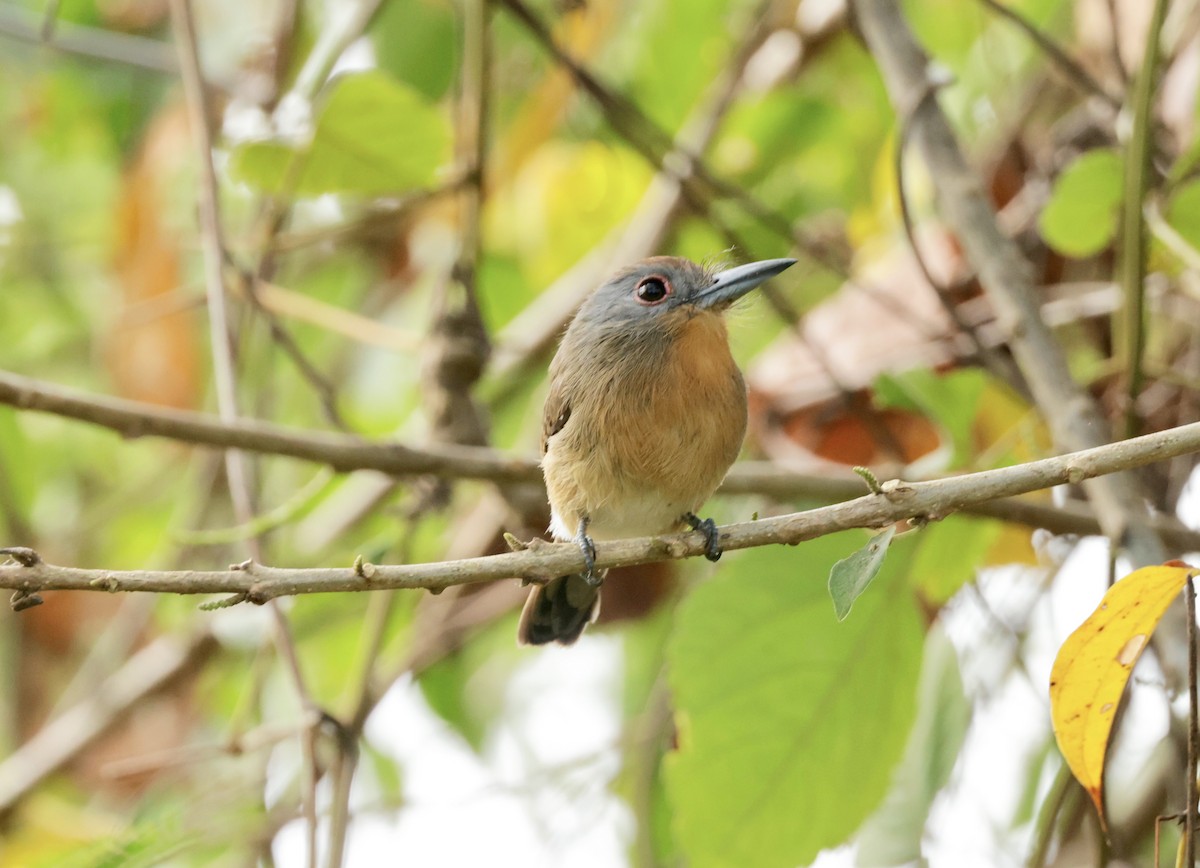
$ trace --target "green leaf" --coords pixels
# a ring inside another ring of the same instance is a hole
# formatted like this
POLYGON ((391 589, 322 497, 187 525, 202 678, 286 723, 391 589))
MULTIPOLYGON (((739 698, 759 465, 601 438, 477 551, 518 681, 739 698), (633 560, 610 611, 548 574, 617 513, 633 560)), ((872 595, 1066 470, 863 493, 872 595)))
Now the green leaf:
POLYGON ((881 568, 895 532, 894 524, 872 538, 864 547, 834 564, 829 574, 828 587, 838 621, 842 621, 847 617, 854 602, 869 586, 881 568))
POLYGON ((860 537, 854 532, 806 542, 801 550, 764 547, 734 559, 715 579, 693 591, 680 610, 668 654, 670 680, 676 702, 680 749, 666 761, 668 791, 675 809, 678 840, 693 868, 807 865, 821 849, 843 842, 884 797, 913 719, 923 633, 920 617, 903 584, 908 536, 895 542, 902 550, 886 562, 877 579, 878 592, 860 599, 856 619, 839 624, 831 614, 821 577, 835 560, 848 555, 860 537))
POLYGON ((1079 258, 1095 255, 1109 245, 1115 233, 1122 194, 1122 163, 1119 154, 1108 150, 1094 150, 1081 155, 1057 179, 1050 199, 1039 219, 1040 231, 1048 244, 1063 255, 1079 258))
POLYGON ((921 843, 929 810, 937 794, 949 779, 965 737, 970 717, 970 703, 965 696, 955 648, 936 624, 927 635, 918 689, 918 712, 903 758, 897 767, 891 789, 879 810, 868 819, 859 833, 857 857, 859 866, 889 866, 915 862, 921 858, 921 843))
POLYGON ((455 4, 446 0, 408 0, 408 2, 384 3, 374 17, 370 31, 378 63, 381 68, 413 86, 432 101, 444 96, 454 82, 460 61, 460 39, 457 28, 455 4))
POLYGON ((332 86, 332 92, 317 113, 312 141, 302 147, 276 140, 249 142, 233 150, 230 171, 235 178, 272 193, 293 192, 309 196, 333 193, 372 195, 394 194, 430 183, 449 155, 450 133, 446 119, 414 89, 378 71, 342 75, 332 86))
POLYGON ((919 588, 927 601, 939 605, 950 599, 963 585, 972 580, 1001 533, 1004 526, 1000 522, 955 514, 937 523, 931 523, 921 530, 916 551, 913 557, 910 573, 914 587, 919 588))
POLYGON ((1200 248, 1200 181, 1191 181, 1179 187, 1172 195, 1166 213, 1167 222, 1185 239, 1194 247, 1200 248))

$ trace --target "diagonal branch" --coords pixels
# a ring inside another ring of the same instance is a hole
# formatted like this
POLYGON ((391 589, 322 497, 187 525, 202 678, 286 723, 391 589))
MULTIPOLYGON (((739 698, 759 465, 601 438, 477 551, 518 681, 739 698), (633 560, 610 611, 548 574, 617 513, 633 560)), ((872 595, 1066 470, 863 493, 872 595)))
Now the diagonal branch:
MULTIPOLYGON (((1051 330, 1040 317, 1031 269, 1015 242, 1002 233, 978 178, 967 163, 954 134, 935 97, 926 97, 932 85, 928 72, 928 59, 916 41, 897 4, 891 0, 855 0, 854 8, 865 39, 875 58, 898 116, 911 118, 912 140, 929 166, 940 204, 949 225, 954 226, 968 259, 974 266, 1031 391, 1050 428, 1056 447, 1065 451, 1094 447, 1108 440, 1108 426, 1093 399, 1073 380, 1065 357, 1051 330)), ((1145 511, 1134 477, 1119 473, 1091 483, 1085 488, 1109 537, 1127 543, 1135 562, 1142 564, 1162 561, 1161 543, 1143 521, 1145 511)))
POLYGON ((1120 98, 1110 93, 1061 47, 1055 41, 1032 24, 1018 11, 995 0, 978 0, 981 4, 1000 17, 1006 19, 1024 33, 1047 57, 1072 85, 1082 92, 1100 98, 1111 110, 1118 111, 1123 107, 1120 98))
POLYGON ((211 633, 203 631, 182 645, 175 639, 164 636, 141 650, 101 684, 86 698, 45 725, 19 749, 0 763, 0 816, 5 815, 40 782, 66 765, 127 718, 143 700, 180 684, 203 665, 217 649, 218 645, 211 633))
POLYGON ((227 423, 209 414, 160 408, 127 400, 93 396, 0 371, 0 402, 17 408, 47 412, 108 428, 126 437, 157 436, 219 448, 231 448, 267 454, 282 455, 328 465, 338 471, 372 469, 401 476, 426 474, 504 482, 540 479, 536 461, 530 458, 507 456, 487 448, 434 444, 419 450, 396 443, 371 442, 351 436, 301 430, 255 420, 241 419, 227 423))
POLYGON ((615 132, 627 141, 649 164, 670 174, 680 184, 685 199, 699 214, 708 215, 710 202, 714 195, 733 201, 747 214, 778 236, 795 245, 813 260, 837 274, 846 274, 846 265, 838 261, 825 246, 792 225, 792 221, 744 189, 717 177, 698 153, 676 145, 671 135, 646 114, 636 103, 610 87, 575 58, 555 40, 548 27, 523 0, 498 0, 525 29, 571 76, 579 87, 593 100, 615 132))
MULTIPOLYGON (((19 561, 0 568, 0 586, 27 595, 44 589, 235 595, 230 602, 262 603, 286 595, 402 588, 422 588, 437 591, 453 586, 515 578, 542 581, 584 568, 582 555, 577 545, 536 541, 523 551, 462 560, 408 565, 377 565, 358 562, 353 567, 301 569, 271 567, 249 562, 221 571, 92 570, 49 565, 30 549, 0 549, 19 561)), ((879 492, 842 503, 772 518, 728 525, 719 529, 722 549, 733 550, 776 544, 791 545, 846 529, 882 527, 904 519, 937 520, 965 507, 1059 485, 1071 484, 1200 451, 1200 422, 1087 450, 1013 466, 927 482, 883 484, 879 492)), ((600 543, 596 553, 596 568, 628 566, 702 555, 707 551, 707 539, 699 531, 600 543)))
POLYGON ((6 4, 0 11, 0 37, 37 45, 86 58, 169 75, 177 74, 179 67, 171 48, 167 43, 117 31, 91 27, 72 23, 55 21, 52 32, 47 34, 42 21, 11 4, 6 4))

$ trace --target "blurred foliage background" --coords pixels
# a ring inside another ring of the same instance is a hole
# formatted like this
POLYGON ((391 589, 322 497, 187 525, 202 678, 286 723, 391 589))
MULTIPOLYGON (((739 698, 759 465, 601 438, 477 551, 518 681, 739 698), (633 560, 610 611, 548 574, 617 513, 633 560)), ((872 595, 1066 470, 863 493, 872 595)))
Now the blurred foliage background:
MULTIPOLYGON (((824 589, 830 565, 866 542, 858 531, 782 548, 628 570, 609 579, 601 622, 575 649, 518 650, 511 641, 522 593, 514 582, 432 597, 415 592, 303 596, 281 606, 286 631, 261 608, 198 611, 192 598, 46 593, 43 607, 0 615, 0 865, 340 865, 346 833, 352 864, 462 865, 470 838, 500 863, 644 866, 1153 864, 1154 815, 1180 811, 1179 697, 1148 654, 1110 774, 1112 845, 1103 844, 1089 807, 1060 766, 1044 693, 1053 650, 1103 590, 1110 568, 1104 544, 981 517, 955 516, 898 538, 879 578, 841 624, 824 589), (422 770, 441 762, 449 779, 466 761, 490 773, 435 811, 422 770), (514 814, 487 826, 464 806, 473 787, 502 789, 514 814), (441 727, 424 741, 395 709, 398 695, 441 727), (44 729, 71 714, 93 727, 44 729)), ((415 443, 455 441, 535 453, 547 359, 574 306, 613 269, 656 252, 715 262, 798 255, 802 262, 734 316, 730 331, 753 396, 746 456, 841 480, 854 464, 908 479, 1005 466, 1049 453, 1044 413, 1033 405, 951 227, 940 223, 926 165, 895 154, 906 136, 842 0, 274 0, 206 0, 192 8, 214 149, 237 403, 245 417, 415 443)), ((164 0, 7 0, 0 7, 0 368, 66 386, 177 409, 217 410, 198 207, 205 179, 181 75, 179 23, 164 0)), ((1170 3, 1153 78, 1150 183, 1135 192, 1152 238, 1142 300, 1149 340, 1133 372, 1116 336, 1126 292, 1116 280, 1135 89, 1154 5, 1129 0, 909 0, 902 9, 941 71, 938 95, 1007 232, 1020 240, 1071 368, 1123 435, 1200 419, 1200 187, 1196 184, 1200 11, 1188 0, 1170 3)), ((294 567, 439 560, 504 551, 504 530, 528 539, 546 527, 544 496, 537 488, 332 471, 277 456, 249 458, 248 516, 235 509, 222 455, 182 443, 120 438, 95 427, 0 407, 0 540, 33 547, 49 562, 120 569, 215 568, 250 557, 294 567)), ((809 496, 721 495, 709 507, 719 522, 789 512, 827 501, 817 488, 809 496)), ((1153 507, 1188 518, 1189 459, 1145 471, 1153 507)), ((1174 864, 1175 827, 1165 826, 1163 865, 1174 864)))

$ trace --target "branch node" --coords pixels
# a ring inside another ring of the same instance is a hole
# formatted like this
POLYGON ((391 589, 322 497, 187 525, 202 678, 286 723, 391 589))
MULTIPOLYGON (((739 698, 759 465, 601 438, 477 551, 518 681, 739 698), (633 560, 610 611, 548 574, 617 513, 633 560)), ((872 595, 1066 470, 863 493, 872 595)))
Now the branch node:
POLYGON ((242 603, 249 601, 250 597, 250 592, 242 592, 223 599, 202 603, 198 608, 202 611, 212 611, 229 608, 242 603))
POLYGON ((1066 467, 1065 473, 1067 482, 1073 485, 1077 485, 1086 479, 1087 475, 1083 468, 1077 465, 1071 464, 1066 467))
POLYGON ((121 589, 120 583, 114 576, 102 576, 89 581, 89 586, 112 593, 118 593, 121 589))
POLYGON ((852 469, 854 473, 863 479, 871 494, 881 494, 881 489, 880 484, 874 473, 868 468, 864 466, 854 466, 852 469))
POLYGON ((503 539, 508 546, 510 551, 514 552, 527 550, 530 546, 516 537, 516 536, 508 532, 503 532, 503 539))
POLYGON ((17 590, 12 595, 9 602, 11 607, 14 612, 20 612, 43 604, 44 600, 38 595, 25 590, 17 590))
POLYGON ((429 587, 427 590, 431 595, 436 596, 442 594, 446 587, 443 586, 438 586, 434 587, 429 587))
POLYGON ((891 501, 895 501, 904 499, 912 494, 915 490, 913 486, 899 479, 892 479, 885 482, 880 485, 879 493, 891 501))
POLYGON ((368 581, 375 577, 377 570, 375 565, 364 560, 361 554, 356 556, 353 566, 354 571, 357 576, 368 581))
POLYGON ((0 548, 0 555, 7 555, 22 566, 27 568, 31 568, 43 562, 37 552, 30 548, 21 546, 0 548))
POLYGON ((242 571, 252 573, 254 564, 253 559, 246 559, 245 561, 234 564, 230 564, 229 569, 231 571, 242 571))

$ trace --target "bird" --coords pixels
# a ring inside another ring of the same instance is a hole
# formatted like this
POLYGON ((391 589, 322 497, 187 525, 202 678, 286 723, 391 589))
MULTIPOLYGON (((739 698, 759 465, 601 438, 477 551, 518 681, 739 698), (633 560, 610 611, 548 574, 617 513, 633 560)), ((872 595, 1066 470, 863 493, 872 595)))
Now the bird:
POLYGON ((573 644, 598 614, 603 572, 595 569, 595 541, 667 533, 690 527, 706 536, 706 557, 715 562, 721 553, 715 521, 697 516, 741 450, 748 420, 745 383, 730 351, 724 313, 741 297, 794 264, 794 259, 771 259, 718 270, 679 257, 655 256, 625 268, 591 292, 567 328, 549 369, 549 388, 543 411, 541 466, 550 504, 550 533, 558 541, 575 541, 582 550, 586 569, 532 587, 517 628, 521 645, 573 644))

